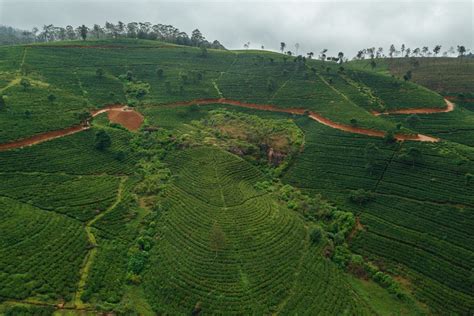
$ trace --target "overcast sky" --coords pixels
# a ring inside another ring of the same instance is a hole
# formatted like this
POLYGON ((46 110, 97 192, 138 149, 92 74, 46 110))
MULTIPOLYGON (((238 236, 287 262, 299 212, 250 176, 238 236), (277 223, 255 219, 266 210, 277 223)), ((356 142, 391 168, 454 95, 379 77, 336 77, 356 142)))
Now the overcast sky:
POLYGON ((115 0, 51 0, 47 1, 21 0, 0 0, 0 24, 26 29, 47 24, 53 24, 59 26, 86 24, 91 25, 95 23, 103 25, 105 21, 113 22, 148 21, 154 23, 171 24, 190 34, 194 28, 199 28, 209 41, 217 39, 229 49, 242 48, 244 43, 251 42, 251 48, 259 48, 263 45, 268 49, 278 50, 280 41, 286 42, 290 50, 295 51, 294 44, 300 42, 300 54, 311 51, 318 52, 323 48, 328 48, 331 55, 341 51, 352 57, 358 49, 375 46, 383 46, 386 50, 392 42, 398 47, 403 43, 409 47, 443 45, 443 49, 460 44, 472 49, 474 34, 474 1, 454 1, 446 0, 424 1, 366 1, 300 1, 296 0, 274 1, 241 1, 235 0, 205 1, 115 0))

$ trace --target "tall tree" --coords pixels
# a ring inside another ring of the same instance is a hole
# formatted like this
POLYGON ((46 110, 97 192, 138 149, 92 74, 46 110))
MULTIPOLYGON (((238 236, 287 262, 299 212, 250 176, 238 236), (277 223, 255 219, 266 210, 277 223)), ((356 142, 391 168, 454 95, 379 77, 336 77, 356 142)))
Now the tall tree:
POLYGON ((391 44, 391 45, 389 49, 389 54, 390 58, 393 58, 393 56, 396 51, 394 44, 391 44))
POLYGON ((425 47, 422 47, 422 55, 425 57, 429 51, 429 48, 427 46, 423 46, 425 47))
POLYGON ((87 37, 88 31, 89 30, 88 27, 83 24, 79 28, 80 35, 83 41, 85 41, 87 37))
POLYGON ((401 47, 401 49, 402 57, 405 51, 405 44, 402 44, 401 47))
POLYGON ((344 54, 343 52, 339 52, 338 55, 338 62, 340 65, 343 61, 344 54))
POLYGON ((433 48, 433 52, 435 56, 436 57, 439 53, 440 51, 442 46, 441 45, 437 45, 433 48))
POLYGON ((326 59, 326 54, 328 50, 329 49, 323 49, 320 53, 319 58, 321 59, 319 60, 325 61, 326 59))
POLYGON ((462 45, 458 45, 457 48, 457 50, 459 54, 458 56, 461 57, 463 57, 466 52, 466 50, 465 46, 462 45))
POLYGON ((286 43, 285 42, 281 42, 280 45, 280 49, 282 53, 283 53, 286 47, 286 43))
POLYGON ((191 38, 191 42, 193 46, 198 46, 205 41, 205 39, 201 32, 197 29, 196 29, 192 31, 191 38))

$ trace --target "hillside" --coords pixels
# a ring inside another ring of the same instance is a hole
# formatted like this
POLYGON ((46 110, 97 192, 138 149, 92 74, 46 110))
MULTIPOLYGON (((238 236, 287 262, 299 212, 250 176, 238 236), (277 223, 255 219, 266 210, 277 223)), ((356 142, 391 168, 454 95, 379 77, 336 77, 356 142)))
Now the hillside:
POLYGON ((128 315, 184 314, 305 314, 336 315, 466 315, 473 309, 474 226, 474 145, 472 138, 474 118, 469 98, 460 100, 458 94, 470 92, 469 61, 457 68, 449 61, 433 64, 423 61, 413 73, 413 82, 397 78, 409 66, 380 60, 372 71, 362 61, 339 64, 257 50, 225 50, 203 49, 155 41, 123 39, 57 42, 0 47, 0 216, 0 314, 74 314, 104 312, 128 315), (446 78, 431 81, 438 66, 446 68, 446 78), (462 79, 445 84, 458 74, 462 79))
MULTIPOLYGON (((473 58, 468 58, 426 57, 428 58, 414 57, 408 58, 393 58, 375 59, 376 67, 372 69, 377 72, 388 73, 402 79, 408 70, 412 72, 412 80, 421 85, 445 95, 470 94, 474 93, 474 80, 472 75, 474 72, 474 62, 473 58)), ((354 68, 359 69, 372 70, 369 60, 350 61, 350 63, 354 68)))

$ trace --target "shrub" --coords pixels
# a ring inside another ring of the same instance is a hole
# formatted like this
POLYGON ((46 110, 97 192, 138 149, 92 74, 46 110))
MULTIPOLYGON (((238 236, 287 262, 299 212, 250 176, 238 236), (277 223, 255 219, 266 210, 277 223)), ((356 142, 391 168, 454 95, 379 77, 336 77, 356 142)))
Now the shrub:
POLYGON ((357 190, 352 190, 350 194, 350 200, 355 203, 362 205, 367 203, 375 199, 373 192, 364 190, 365 189, 359 189, 357 190))
POLYGON ((317 244, 321 241, 322 235, 322 231, 319 227, 315 227, 310 230, 310 237, 311 241, 313 244, 317 244))
POLYGON ((96 76, 100 78, 102 78, 104 75, 104 70, 102 68, 98 68, 96 71, 96 76))
POLYGON ((111 146, 112 143, 111 138, 104 130, 101 130, 97 132, 95 136, 95 148, 102 151, 103 150, 104 150, 111 146))
POLYGON ((48 100, 52 103, 56 100, 56 96, 54 94, 50 94, 49 96, 48 94, 48 100))

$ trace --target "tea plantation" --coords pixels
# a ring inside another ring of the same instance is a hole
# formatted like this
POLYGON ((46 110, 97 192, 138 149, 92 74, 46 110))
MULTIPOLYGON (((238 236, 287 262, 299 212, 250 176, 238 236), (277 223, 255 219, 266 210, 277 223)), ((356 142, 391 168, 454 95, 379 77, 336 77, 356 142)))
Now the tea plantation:
POLYGON ((468 315, 474 311, 474 122, 470 95, 474 88, 465 74, 472 68, 471 61, 436 59, 421 62, 410 80, 399 79, 412 65, 402 60, 380 60, 374 68, 361 60, 341 64, 259 50, 226 50, 204 49, 146 40, 120 39, 39 43, 17 46, 0 46, 0 278, 0 315, 82 315, 102 313, 122 315, 468 315), (140 129, 128 131, 126 121, 131 110, 143 115, 140 129), (427 108, 444 113, 386 114, 397 110, 420 111, 427 108), (123 114, 123 121, 109 122, 110 106, 123 114), (453 110, 446 110, 445 96, 456 104, 453 110), (466 79, 444 83, 459 74, 466 79), (446 70, 446 77, 435 75, 446 70))

